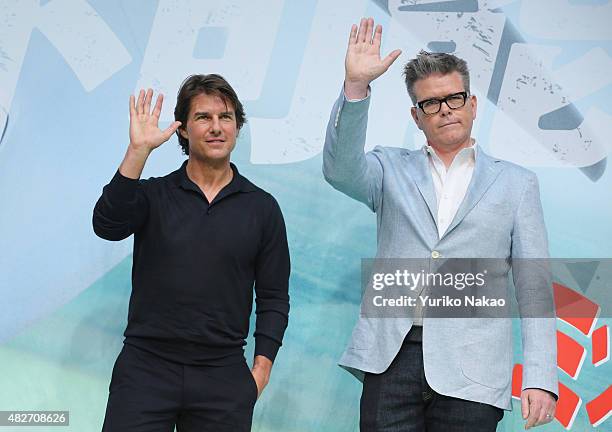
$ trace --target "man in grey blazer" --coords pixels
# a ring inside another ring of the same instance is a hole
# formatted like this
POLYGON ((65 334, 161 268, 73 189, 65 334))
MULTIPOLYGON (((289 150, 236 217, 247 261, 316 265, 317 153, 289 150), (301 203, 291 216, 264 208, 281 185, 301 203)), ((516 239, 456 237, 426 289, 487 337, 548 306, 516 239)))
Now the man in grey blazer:
MULTIPOLYGON (((326 134, 323 163, 323 175, 333 187, 368 206, 377 216, 377 258, 418 258, 434 265, 448 258, 495 258, 501 268, 496 280, 506 283, 512 261, 548 258, 547 240, 536 175, 514 164, 488 156, 470 135, 477 108, 477 98, 470 94, 468 69, 465 61, 449 54, 433 54, 422 52, 405 66, 406 85, 414 106, 410 109, 413 119, 427 139, 427 145, 417 150, 378 146, 372 152, 364 153, 371 82, 384 73, 401 53, 397 49, 381 60, 380 53, 382 27, 369 18, 351 28, 345 64, 344 87, 332 111, 326 134)), ((505 410, 511 410, 512 321, 510 316, 491 318, 430 318, 418 309, 405 318, 382 318, 364 314, 362 310, 350 342, 339 364, 363 380, 360 426, 362 431, 494 431, 505 410)), ((526 313, 533 304, 545 305, 546 310, 553 310, 549 276, 529 281, 517 277, 516 267, 513 273, 521 325, 523 356, 521 406, 526 428, 550 422, 554 416, 558 391, 556 365, 556 325, 554 317, 526 313)))

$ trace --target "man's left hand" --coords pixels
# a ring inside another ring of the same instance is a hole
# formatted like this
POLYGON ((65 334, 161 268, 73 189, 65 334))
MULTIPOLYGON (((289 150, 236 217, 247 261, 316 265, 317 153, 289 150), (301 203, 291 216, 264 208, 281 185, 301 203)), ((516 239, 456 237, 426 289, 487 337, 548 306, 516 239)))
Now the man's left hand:
POLYGON ((523 419, 526 419, 525 429, 545 424, 551 422, 554 418, 556 406, 556 400, 549 392, 539 389, 530 388, 522 391, 521 396, 521 406, 523 419))
POLYGON ((256 383, 258 391, 258 399, 261 394, 269 381, 271 371, 273 363, 266 357, 261 355, 255 356, 253 367, 251 371, 254 379, 256 383))

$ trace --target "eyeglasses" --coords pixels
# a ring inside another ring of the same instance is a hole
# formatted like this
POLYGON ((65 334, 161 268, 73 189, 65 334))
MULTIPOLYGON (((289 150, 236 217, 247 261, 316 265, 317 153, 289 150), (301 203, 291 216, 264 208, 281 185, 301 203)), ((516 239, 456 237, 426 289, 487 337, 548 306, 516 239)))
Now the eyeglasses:
POLYGON ((454 110, 462 107, 465 105, 468 95, 466 91, 452 94, 440 99, 436 98, 427 99, 422 101, 417 102, 416 104, 425 114, 429 115, 438 113, 441 110, 442 102, 446 103, 449 108, 454 110))

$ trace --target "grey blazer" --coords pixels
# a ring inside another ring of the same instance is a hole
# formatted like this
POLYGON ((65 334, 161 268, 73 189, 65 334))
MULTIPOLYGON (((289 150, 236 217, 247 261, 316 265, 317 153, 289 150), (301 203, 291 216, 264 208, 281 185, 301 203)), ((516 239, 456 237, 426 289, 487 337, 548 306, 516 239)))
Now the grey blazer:
MULTIPOLYGON (((368 206, 377 216, 377 258, 425 258, 433 261, 445 258, 501 258, 508 262, 501 275, 507 282, 512 258, 548 258, 548 247, 537 179, 534 173, 509 162, 490 157, 479 147, 471 183, 453 221, 440 239, 436 227, 437 203, 428 160, 423 151, 380 146, 364 155, 364 150, 370 97, 358 102, 347 102, 342 91, 332 110, 326 134, 323 159, 323 175, 333 187, 368 206)), ((511 409, 511 382, 513 355, 512 318, 459 318, 445 319, 425 317, 423 321, 423 351, 425 375, 430 386, 438 393, 493 405, 503 409, 511 409)), ((515 277, 516 295, 521 321, 523 356, 523 388, 540 388, 558 395, 556 356, 556 322, 554 318, 526 317, 523 312, 534 302, 552 302, 550 279, 546 278, 528 286, 515 277)), ((387 369, 398 352, 412 324, 411 318, 369 318, 361 314, 353 331, 350 342, 340 361, 340 365, 362 380, 363 372, 382 373, 387 369)))

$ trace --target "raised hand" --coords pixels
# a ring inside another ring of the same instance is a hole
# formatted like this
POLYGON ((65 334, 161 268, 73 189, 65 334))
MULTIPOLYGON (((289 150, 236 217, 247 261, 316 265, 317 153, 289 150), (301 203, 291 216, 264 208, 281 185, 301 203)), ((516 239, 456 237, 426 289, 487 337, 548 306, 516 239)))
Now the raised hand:
POLYGON ((397 49, 393 51, 382 60, 380 56, 380 49, 382 33, 382 26, 378 25, 374 28, 374 22, 373 18, 362 18, 358 29, 356 25, 352 26, 350 34, 347 52, 345 60, 345 94, 350 99, 362 98, 366 96, 368 85, 374 80, 384 73, 399 56, 402 50, 397 49))
POLYGON ((141 89, 139 93, 138 99, 135 103, 135 98, 132 94, 129 101, 130 115, 130 128, 129 132, 130 140, 130 147, 135 151, 145 153, 149 153, 169 139, 181 124, 181 122, 176 121, 163 131, 159 128, 158 124, 163 102, 163 94, 159 94, 152 113, 151 110, 151 105, 153 94, 153 90, 149 88, 146 92, 141 89))
POLYGON ((141 88, 137 102, 132 94, 129 100, 130 122, 130 127, 129 132, 130 142, 124 158, 118 170, 123 176, 134 179, 138 179, 141 175, 148 157, 153 150, 158 147, 170 138, 175 132, 182 122, 176 121, 163 131, 159 128, 158 124, 163 102, 163 94, 158 95, 158 97, 152 113, 151 110, 151 104, 153 93, 152 89, 145 91, 141 88))

